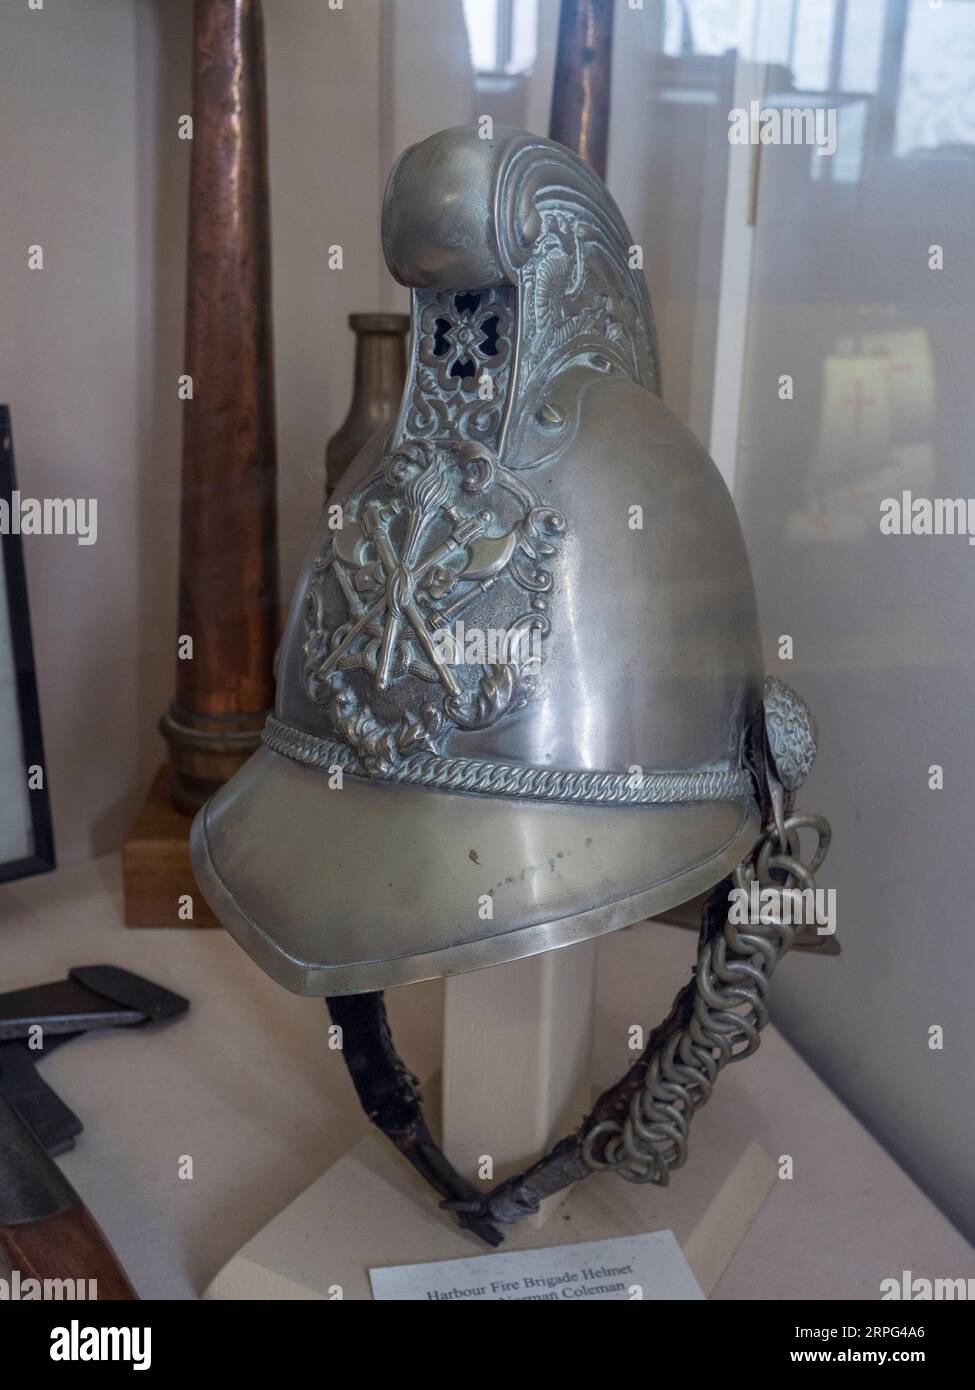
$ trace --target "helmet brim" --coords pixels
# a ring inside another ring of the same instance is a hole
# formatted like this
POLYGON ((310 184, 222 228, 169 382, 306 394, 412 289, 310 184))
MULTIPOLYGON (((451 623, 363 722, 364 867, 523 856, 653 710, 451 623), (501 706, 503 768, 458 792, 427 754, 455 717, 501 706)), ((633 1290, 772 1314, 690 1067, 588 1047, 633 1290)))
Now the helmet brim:
POLYGON ((334 789, 327 774, 262 747, 196 816, 191 837, 193 868, 204 896, 224 926, 270 976, 294 993, 319 997, 380 989, 489 966, 572 944, 665 911, 715 884, 745 857, 758 835, 758 813, 750 801, 632 807, 583 805, 447 792, 345 776, 334 789))

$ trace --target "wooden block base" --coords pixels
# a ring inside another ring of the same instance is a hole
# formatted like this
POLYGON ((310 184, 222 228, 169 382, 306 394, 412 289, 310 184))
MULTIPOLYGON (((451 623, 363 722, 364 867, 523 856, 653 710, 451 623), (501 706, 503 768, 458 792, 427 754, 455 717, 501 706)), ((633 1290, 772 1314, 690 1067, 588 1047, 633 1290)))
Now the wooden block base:
POLYGON ((210 909, 195 882, 190 862, 189 837, 192 818, 176 810, 170 798, 168 765, 162 765, 154 780, 151 791, 122 850, 125 924, 129 927, 152 928, 185 928, 216 927, 220 924, 210 909))

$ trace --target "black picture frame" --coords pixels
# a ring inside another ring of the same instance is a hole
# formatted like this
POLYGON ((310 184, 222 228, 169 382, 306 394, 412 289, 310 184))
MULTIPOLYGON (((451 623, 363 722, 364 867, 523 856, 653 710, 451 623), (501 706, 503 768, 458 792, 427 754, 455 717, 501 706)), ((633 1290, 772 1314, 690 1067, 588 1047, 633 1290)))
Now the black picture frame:
MULTIPOLYGON (((11 534, 0 534, 0 547, 6 586, 8 619, 15 673, 24 772, 34 764, 44 768, 43 786, 29 792, 33 853, 20 859, 0 862, 0 883, 52 870, 56 865, 47 771, 44 755, 40 712, 30 622, 22 537, 11 530, 11 534)), ((0 404, 0 495, 11 509, 16 482, 11 414, 8 406, 0 404)))

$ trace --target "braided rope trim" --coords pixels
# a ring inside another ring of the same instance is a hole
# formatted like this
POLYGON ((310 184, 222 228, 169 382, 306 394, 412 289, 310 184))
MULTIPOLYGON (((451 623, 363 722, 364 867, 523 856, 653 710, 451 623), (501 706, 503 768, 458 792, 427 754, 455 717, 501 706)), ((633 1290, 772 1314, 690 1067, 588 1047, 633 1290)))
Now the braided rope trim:
MULTIPOLYGON (((423 753, 411 755, 396 764, 382 780, 460 791, 565 802, 630 805, 732 801, 754 797, 754 782, 750 771, 734 769, 710 769, 688 772, 651 772, 638 775, 617 772, 557 770, 520 765, 506 765, 472 759, 423 753)), ((354 775, 368 776, 353 749, 338 740, 301 731, 273 716, 268 717, 262 736, 263 742, 273 751, 305 765, 320 768, 340 767, 354 775)))
MULTIPOLYGON (((760 1035, 769 1018, 767 995, 773 970, 792 945, 800 926, 779 921, 738 926, 729 919, 715 938, 701 945, 696 966, 693 1010, 686 1024, 672 1033, 650 1059, 641 1088, 633 1095, 625 1119, 601 1121, 585 1134, 581 1157, 589 1170, 609 1170, 630 1181, 667 1186, 671 1172, 685 1164, 690 1123, 697 1110, 710 1098, 717 1076, 726 1065, 751 1055, 760 1046, 760 1035)), ((829 842, 829 825, 822 817, 797 817, 784 822, 788 832, 805 823, 819 827, 820 847, 810 867, 786 853, 770 858, 770 867, 788 873, 787 885, 798 882, 808 889, 815 883, 811 868, 821 863, 829 842)), ((763 844, 778 837, 774 828, 766 832, 749 857, 734 871, 734 886, 747 895, 753 878, 760 877, 756 868, 763 844)))

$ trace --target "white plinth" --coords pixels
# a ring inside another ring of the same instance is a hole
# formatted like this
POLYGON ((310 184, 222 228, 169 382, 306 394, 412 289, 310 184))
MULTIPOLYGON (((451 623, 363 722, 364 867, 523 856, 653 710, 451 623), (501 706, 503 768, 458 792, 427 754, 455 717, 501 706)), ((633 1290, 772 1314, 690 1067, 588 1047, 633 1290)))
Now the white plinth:
MULTIPOLYGON (((576 1124, 590 1105, 593 1014, 596 973, 596 940, 445 980, 444 986, 443 1149, 459 1173, 477 1186, 483 1181, 487 1187, 525 1170, 576 1124)), ((527 1222, 537 1230, 566 1199, 563 1192, 550 1197, 527 1222)))
MULTIPOLYGON (((370 1300, 369 1268, 457 1258, 488 1251, 488 1247, 458 1228, 448 1215, 438 1210, 437 1198, 379 1133, 369 1133, 229 1260, 203 1295, 215 1299, 332 1299, 370 1300)), ((710 1293, 777 1181, 775 1165, 765 1151, 732 1125, 716 1148, 713 1133, 667 1191, 631 1184, 609 1175, 597 1175, 575 1185, 553 1218, 541 1230, 524 1223, 506 1229, 505 1249, 532 1249, 672 1228, 705 1295, 710 1293)))

